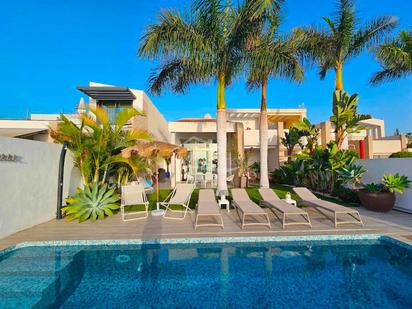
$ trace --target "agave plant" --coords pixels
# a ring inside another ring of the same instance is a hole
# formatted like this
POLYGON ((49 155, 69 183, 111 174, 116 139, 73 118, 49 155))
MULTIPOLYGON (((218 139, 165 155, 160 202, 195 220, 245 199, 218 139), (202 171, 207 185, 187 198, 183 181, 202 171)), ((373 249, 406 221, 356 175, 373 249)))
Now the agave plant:
POLYGON ((368 184, 365 184, 364 187, 366 190, 372 193, 374 193, 381 192, 384 188, 385 187, 381 184, 372 183, 368 184))
POLYGON ((119 209, 119 205, 118 203, 120 196, 116 193, 114 188, 109 189, 106 185, 100 185, 94 182, 92 185, 83 187, 85 189, 79 189, 76 195, 66 198, 67 206, 62 209, 62 211, 66 216, 66 220, 71 221, 77 219, 81 222, 91 219, 92 223, 98 219, 101 220, 106 216, 112 216, 114 211, 119 209))
POLYGON ((353 188, 354 189, 357 184, 361 184, 361 179, 363 176, 367 171, 363 166, 357 165, 356 165, 352 163, 350 164, 342 167, 336 170, 336 174, 337 173, 339 178, 342 182, 344 184, 351 183, 353 188))
POLYGON ((402 193, 405 189, 410 187, 411 182, 407 177, 403 175, 401 176, 397 173, 394 175, 390 174, 388 175, 384 175, 382 181, 382 182, 386 189, 390 191, 391 192, 397 192, 402 193))

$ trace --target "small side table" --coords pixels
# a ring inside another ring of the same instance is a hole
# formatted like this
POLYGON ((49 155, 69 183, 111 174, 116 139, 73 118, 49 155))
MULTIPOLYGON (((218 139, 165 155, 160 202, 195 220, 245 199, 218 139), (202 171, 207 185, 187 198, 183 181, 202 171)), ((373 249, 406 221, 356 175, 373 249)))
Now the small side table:
POLYGON ((226 205, 226 209, 228 213, 230 210, 230 204, 229 200, 225 199, 225 200, 218 199, 218 204, 221 209, 222 205, 226 205))
POLYGON ((291 199, 287 200, 288 199, 281 199, 284 201, 294 206, 297 206, 297 204, 296 200, 291 199))

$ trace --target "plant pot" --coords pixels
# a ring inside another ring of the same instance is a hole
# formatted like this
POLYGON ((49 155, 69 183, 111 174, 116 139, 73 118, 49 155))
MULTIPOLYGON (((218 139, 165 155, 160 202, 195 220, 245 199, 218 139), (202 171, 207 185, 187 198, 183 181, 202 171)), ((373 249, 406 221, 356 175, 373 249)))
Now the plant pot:
POLYGON ((362 205, 367 209, 374 211, 381 212, 387 212, 393 209, 395 202, 395 194, 391 192, 370 192, 366 190, 359 190, 358 195, 362 205))

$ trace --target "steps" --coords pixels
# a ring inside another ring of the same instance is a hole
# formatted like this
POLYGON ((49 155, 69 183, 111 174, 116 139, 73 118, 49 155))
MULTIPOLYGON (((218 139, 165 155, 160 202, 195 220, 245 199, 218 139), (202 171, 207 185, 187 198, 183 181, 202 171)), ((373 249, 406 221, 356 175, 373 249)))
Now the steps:
POLYGON ((72 252, 61 252, 57 250, 49 250, 49 247, 40 248, 31 248, 27 247, 13 252, 1 258, 0 263, 0 309, 7 308, 43 308, 54 303, 59 297, 60 293, 73 284, 73 275, 79 275, 78 270, 73 273, 73 268, 78 268, 78 259, 75 257, 80 253, 72 252))

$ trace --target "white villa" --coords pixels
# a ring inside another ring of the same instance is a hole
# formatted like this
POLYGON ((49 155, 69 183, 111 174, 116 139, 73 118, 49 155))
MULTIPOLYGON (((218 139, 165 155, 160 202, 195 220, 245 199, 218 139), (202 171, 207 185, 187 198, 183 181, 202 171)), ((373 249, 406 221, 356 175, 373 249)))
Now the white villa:
MULTIPOLYGON (((88 106, 100 105, 106 109, 111 116, 121 109, 127 107, 133 107, 145 113, 146 117, 135 117, 128 126, 147 130, 158 140, 181 145, 189 149, 190 154, 187 160, 173 160, 170 168, 172 185, 177 182, 186 180, 187 174, 207 173, 213 175, 212 182, 215 178, 217 164, 216 119, 207 114, 202 118, 186 118, 168 122, 156 107, 144 91, 91 82, 89 86, 77 88, 88 97, 88 106)), ((242 155, 247 148, 250 158, 249 164, 255 161, 259 161, 259 109, 227 109, 228 157, 228 176, 234 173, 237 155, 242 155)), ((367 129, 358 134, 351 134, 345 143, 347 147, 358 151, 361 158, 380 158, 387 157, 392 153, 406 148, 406 138, 399 136, 385 137, 384 120, 371 119, 363 122, 367 129)), ((280 140, 291 125, 306 117, 306 108, 289 109, 278 108, 268 109, 269 131, 268 142, 269 146, 268 163, 270 172, 287 160, 285 149, 281 144, 280 140)), ((59 119, 59 114, 32 114, 28 120, 0 120, 0 136, 16 137, 47 142, 53 142, 48 132, 49 126, 53 126, 59 119)), ((326 121, 318 125, 321 131, 319 144, 326 145, 333 137, 333 129, 330 122, 326 121)), ((87 112, 87 105, 82 98, 77 108, 78 113, 87 112)), ((77 114, 66 114, 69 119, 76 120, 77 114)))

